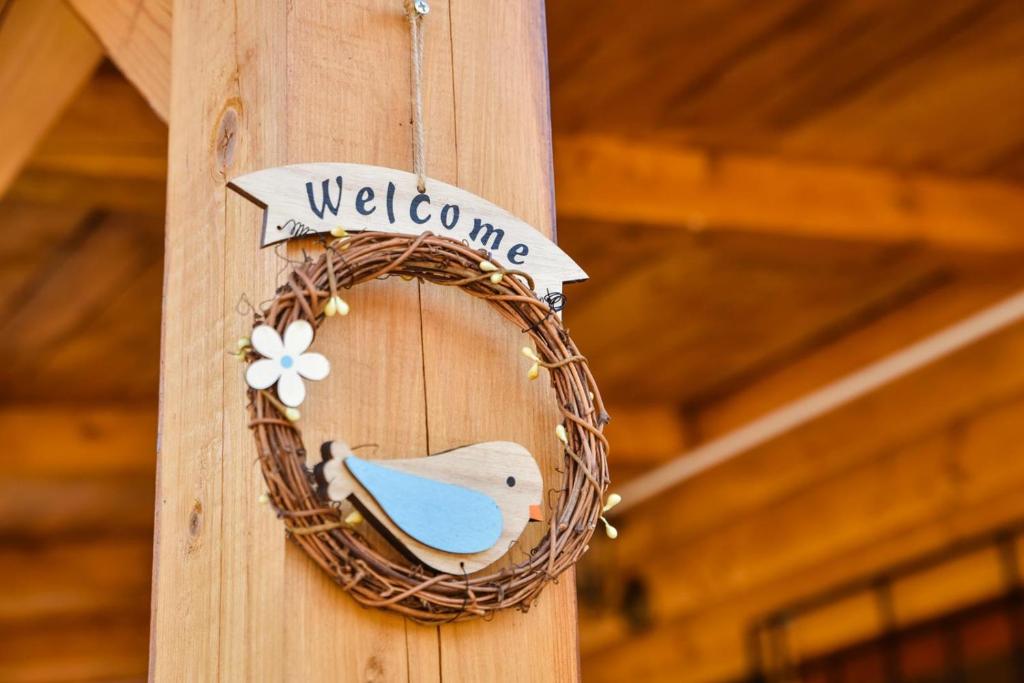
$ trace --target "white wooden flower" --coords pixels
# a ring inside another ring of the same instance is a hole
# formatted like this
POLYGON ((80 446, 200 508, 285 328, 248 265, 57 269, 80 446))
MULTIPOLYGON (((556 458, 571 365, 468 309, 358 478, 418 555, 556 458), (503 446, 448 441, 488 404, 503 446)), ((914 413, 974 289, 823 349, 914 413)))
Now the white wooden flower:
POLYGON ((321 380, 329 374, 330 368, 328 360, 320 353, 306 353, 315 335, 312 326, 304 320, 298 320, 288 325, 285 331, 283 340, 277 331, 269 325, 262 325, 254 329, 251 336, 251 342, 254 349, 265 357, 252 363, 246 371, 247 385, 258 390, 268 388, 276 383, 278 398, 288 407, 298 407, 303 401, 306 393, 303 378, 310 380, 321 380))

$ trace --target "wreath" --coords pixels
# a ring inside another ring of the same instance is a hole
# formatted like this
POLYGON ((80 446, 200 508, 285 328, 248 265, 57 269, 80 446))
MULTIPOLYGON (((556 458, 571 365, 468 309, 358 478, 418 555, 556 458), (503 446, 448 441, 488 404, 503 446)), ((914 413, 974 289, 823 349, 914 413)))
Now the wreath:
MULTIPOLYGON (((565 456, 556 498, 547 513, 547 532, 525 561, 473 574, 444 573, 418 563, 393 560, 371 547, 360 532, 357 515, 344 515, 338 504, 323 498, 315 470, 308 467, 297 411, 265 388, 248 388, 250 426, 255 436, 262 474, 268 487, 267 498, 285 524, 289 536, 334 580, 364 606, 390 610, 424 623, 440 623, 484 617, 498 610, 513 607, 526 611, 547 583, 554 580, 585 553, 591 536, 600 521, 613 538, 615 533, 602 514, 619 500, 614 494, 603 500, 608 485, 607 442, 601 431, 608 420, 599 391, 587 363, 557 316, 561 295, 536 297, 529 274, 502 268, 486 253, 449 238, 426 233, 417 236, 372 232, 349 235, 338 229, 317 258, 307 257, 292 270, 274 297, 254 313, 254 337, 239 341, 238 357, 249 363, 248 371, 264 360, 253 342, 257 333, 269 327, 285 337, 290 324, 304 320, 314 331, 328 318, 349 311, 339 292, 368 281, 396 276, 456 288, 484 300, 533 341, 522 350, 532 363, 527 373, 531 380, 537 377, 541 367, 548 369, 563 420, 554 427, 553 438, 558 438, 565 456)), ((306 354, 309 378, 327 374, 316 354, 306 354)))

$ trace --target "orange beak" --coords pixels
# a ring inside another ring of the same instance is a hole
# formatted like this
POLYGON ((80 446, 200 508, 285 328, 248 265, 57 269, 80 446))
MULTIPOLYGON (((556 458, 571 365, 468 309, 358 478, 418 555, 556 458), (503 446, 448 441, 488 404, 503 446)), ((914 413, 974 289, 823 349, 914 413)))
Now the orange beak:
POLYGON ((543 521, 543 512, 540 505, 530 505, 529 510, 529 519, 532 521, 543 521))

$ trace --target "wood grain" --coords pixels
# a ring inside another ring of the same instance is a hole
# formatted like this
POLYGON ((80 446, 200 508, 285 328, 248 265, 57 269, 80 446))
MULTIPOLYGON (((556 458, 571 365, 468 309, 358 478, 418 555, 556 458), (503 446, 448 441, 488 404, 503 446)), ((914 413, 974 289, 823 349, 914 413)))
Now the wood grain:
MULTIPOLYGON (((922 10, 921 0, 841 2, 818 8, 789 0, 756 9, 735 0, 684 5, 668 0, 650 2, 641 16, 624 4, 596 8, 580 0, 548 4, 556 134, 572 136, 584 132, 631 140, 636 132, 687 144, 705 152, 735 151, 803 161, 820 161, 854 168, 863 165, 952 176, 996 176, 1019 182, 1024 164, 1019 87, 1024 13, 1014 0, 958 0, 922 10)), ((122 70, 166 120, 170 78, 170 8, 167 0, 70 0, 122 70)))
POLYGON ((581 0, 548 4, 551 36, 553 111, 556 132, 588 132, 624 136, 638 131, 705 149, 751 152, 832 163, 881 165, 902 171, 931 171, 959 176, 995 174, 1019 181, 1024 137, 1021 79, 1024 10, 1016 0, 955 0, 940 7, 914 0, 845 0, 824 5, 787 0, 753 8, 739 0, 682 4, 668 0, 648 2, 642 14, 624 2, 596 7, 581 0))
MULTIPOLYGON (((110 63, 104 63, 70 103, 55 124, 42 139, 30 159, 28 169, 47 173, 65 173, 81 179, 96 178, 115 183, 131 180, 165 183, 167 176, 167 126, 153 112, 139 93, 110 63)), ((155 212, 163 215, 163 195, 155 212)), ((132 199, 127 197, 123 200, 126 204, 132 199)))
MULTIPOLYGON (((493 200, 551 236, 554 230, 545 41, 542 3, 532 0, 522 3, 454 3, 450 8, 457 159, 445 171, 450 182, 493 200), (503 26, 501 33, 479 30, 484 24, 503 26), (519 97, 522 92, 535 93, 531 98, 519 97)), ((509 439, 522 444, 539 460, 547 488, 556 485, 557 442, 552 431, 557 420, 552 389, 542 381, 527 382, 519 350, 522 336, 504 326, 481 302, 450 292, 425 289, 423 326, 429 439, 432 450, 456 446, 460 440, 509 439), (485 408, 499 397, 520 409, 499 412, 485 408), (458 349, 448 342, 454 335, 464 341, 458 349), (475 324, 490 319, 494 324, 475 324), (473 415, 468 422, 459 417, 473 415)), ((441 658, 442 680, 543 681, 579 678, 574 580, 568 571, 557 584, 549 585, 529 613, 502 612, 490 623, 466 623, 441 628, 441 658), (508 657, 512 652, 531 652, 531 657, 508 657), (479 656, 465 657, 467 651, 479 652, 479 656)), ((538 530, 526 530, 513 555, 536 543, 538 530)))
POLYGON ((134 610, 124 613, 101 614, 44 621, 22 622, 14 626, 0 628, 0 677, 11 683, 35 683, 42 681, 57 683, 72 683, 89 680, 144 681, 146 665, 146 632, 148 616, 144 610, 134 610), (54 642, 59 642, 61 647, 54 647, 54 642))
POLYGON ((108 55, 143 96, 161 120, 168 121, 170 94, 171 22, 172 0, 66 0, 99 39, 108 55))
MULTIPOLYGON (((683 410, 671 404, 635 404, 609 405, 608 412, 615 417, 605 428, 605 436, 616 446, 610 455, 612 467, 647 467, 664 462, 678 455, 694 444, 696 437, 692 422, 683 410)), ((620 477, 615 477, 614 481, 621 481, 620 477)))
MULTIPOLYGON (((880 453, 932 433, 953 421, 1013 398, 1024 386, 1024 374, 1017 369, 1021 331, 1020 325, 890 386, 886 390, 858 401, 847 409, 825 417, 714 471, 680 490, 688 495, 668 497, 638 509, 636 515, 623 520, 624 533, 615 549, 629 565, 634 552, 659 538, 672 546, 647 566, 660 566, 666 581, 679 574, 675 561, 687 554, 688 544, 726 543, 722 530, 732 525, 755 524, 760 517, 756 511, 780 505, 832 476, 842 478, 852 467, 869 461, 880 453), (955 390, 968 380, 974 384, 970 394, 955 390)), ((709 599, 693 592, 673 590, 671 595, 658 596, 659 609, 670 612, 689 601, 709 599)), ((866 490, 877 490, 878 481, 866 490)))
POLYGON ((593 234, 607 227, 572 223, 565 231, 565 243, 588 269, 595 261, 594 250, 603 249, 618 256, 595 271, 595 279, 569 288, 565 319, 605 391, 619 403, 664 403, 685 407, 710 402, 786 365, 808 352, 907 304, 956 275, 956 262, 947 254, 916 245, 891 245, 737 233, 710 233, 695 235, 674 231, 660 239, 650 234, 658 228, 632 227, 620 235, 610 231, 605 239, 593 234), (714 348, 714 363, 708 360, 708 348, 714 348))
MULTIPOLYGON (((394 616, 360 609, 299 551, 285 543, 279 520, 255 503, 261 487, 251 436, 245 427, 243 387, 238 366, 224 352, 247 327, 234 308, 242 292, 257 300, 273 291, 282 264, 273 253, 257 249, 259 212, 241 197, 225 197, 225 179, 258 168, 323 158, 400 167, 409 164, 408 83, 408 27, 399 5, 376 0, 342 4, 298 4, 282 9, 251 2, 232 9, 178 4, 174 13, 174 44, 162 415, 152 667, 154 679, 203 678, 332 680, 338 678, 440 680, 445 655, 436 629, 411 626, 394 616), (192 244, 197 228, 207 235, 200 246, 192 244)), ((303 434, 310 443, 341 437, 353 444, 371 440, 387 453, 429 452, 422 383, 424 361, 418 286, 390 282, 372 284, 350 294, 351 314, 341 322, 324 327, 317 346, 335 350, 332 377, 311 387, 303 434), (382 347, 388 349, 387 363, 380 363, 382 347)), ((452 75, 446 4, 434 3, 428 28, 427 105, 431 174, 454 167, 452 75)), ((460 656, 491 663, 514 636, 559 645, 575 663, 572 601, 506 624, 486 624, 490 637, 464 641, 460 656)), ((542 34, 522 28, 536 25, 540 7, 531 6, 522 13, 488 18, 489 34, 543 55, 542 34)), ((462 115, 475 120, 509 103, 485 90, 460 99, 462 115)), ((509 80, 514 99, 533 103, 544 99, 544 80, 509 80)), ((442 398, 431 402, 456 426, 470 424, 477 414, 442 398)), ((509 112, 507 122, 518 130, 545 125, 543 108, 509 112)), ((509 675, 532 678, 546 676, 550 662, 530 659, 509 675)), ((455 47, 473 61, 493 50, 473 38, 455 47)), ((481 14, 466 27, 475 35, 485 23, 481 14)), ((446 680, 481 680, 470 673, 444 676, 446 680)), ((568 580, 545 595, 572 591, 568 580)), ((451 348, 470 343, 457 336, 448 336, 451 348)))
POLYGON ((17 0, 4 9, 0 26, 0 87, 7 102, 19 105, 0 107, 0 130, 4 131, 4 152, 0 157, 0 196, 1 198, 40 140, 92 73, 102 56, 101 45, 62 0, 17 0))
POLYGON ((17 286, 0 329, 3 339, 0 348, 14 361, 0 372, 0 379, 9 386, 8 398, 86 397, 107 398, 119 395, 121 399, 153 397, 156 377, 152 363, 159 357, 154 332, 159 327, 160 257, 159 223, 152 217, 96 213, 85 216, 60 245, 43 252, 36 267, 17 286), (107 365, 109 372, 96 374, 96 363, 107 365))
MULTIPOLYGON (((924 8, 919 1, 651 3, 643 12, 615 3, 582 7, 577 2, 549 3, 562 241, 595 281, 568 288, 567 320, 612 399, 613 478, 637 471, 914 340, 1023 285, 1012 248, 1024 165, 1020 115, 1021 14, 1019 2, 962 0, 924 8), (979 255, 966 276, 956 249, 979 255), (954 247, 921 247, 918 238, 954 247)), ((571 590, 553 586, 531 613, 437 631, 359 610, 296 549, 280 542, 280 522, 253 502, 262 490, 247 431, 224 428, 245 419, 233 385, 240 368, 222 354, 244 330, 237 297, 271 292, 283 263, 255 252, 258 209, 214 193, 232 173, 283 163, 332 158, 409 167, 407 27, 396 8, 362 1, 346 6, 182 10, 193 15, 186 59, 202 84, 177 141, 176 235, 205 241, 200 254, 175 246, 168 276, 179 317, 169 353, 180 375, 175 391, 200 391, 203 425, 190 412, 164 413, 183 464, 164 460, 169 494, 163 516, 178 529, 166 551, 188 569, 165 569, 164 586, 182 587, 181 577, 223 576, 222 591, 194 582, 165 599, 163 627, 208 633, 197 645, 183 634, 158 660, 201 678, 280 678, 286 652, 295 678, 440 680, 532 679, 578 667, 567 640, 549 638, 535 621, 571 632, 571 590), (554 669, 509 670, 507 652, 526 648, 554 669), (290 55, 277 63, 259 56, 283 41, 290 55), (288 631, 264 627, 292 615, 288 631), (219 530, 246 528, 236 543, 219 530), (238 126, 219 128, 232 108, 238 126), (323 84, 356 83, 342 94, 323 84)), ((145 533, 153 439, 140 409, 109 406, 79 416, 79 402, 155 400, 161 273, 152 217, 163 213, 165 134, 143 101, 107 65, 56 120, 0 204, 3 307, 11 320, 4 394, 19 407, 0 410, 12 457, 0 465, 0 562, 10 620, 0 620, 0 679, 9 680, 136 679, 145 675, 145 533), (126 282, 125 292, 108 299, 111 283, 126 282)), ((1012 445, 1020 442, 1016 337, 903 385, 753 454, 743 465, 707 475, 622 527, 618 550, 663 556, 644 577, 650 612, 619 612, 634 565, 607 566, 617 549, 598 541, 586 558, 584 600, 596 580, 610 608, 589 606, 583 621, 587 680, 721 680, 745 673, 744 625, 790 601, 1024 517, 1012 445)), ((376 283, 351 295, 355 318, 322 330, 333 349, 384 346, 394 351, 383 367, 359 355, 305 412, 307 440, 339 437, 380 444, 373 457, 461 445, 463 425, 443 411, 478 417, 475 436, 520 438, 523 429, 487 414, 488 402, 523 389, 517 339, 471 322, 491 313, 455 295, 422 318, 415 283, 376 283), (461 357, 445 349, 455 335, 467 341, 461 357), (399 425, 395 412, 429 416, 399 425)), ((544 131, 508 126, 527 108, 542 120, 543 102, 516 99, 514 82, 539 68, 533 52, 509 65, 510 46, 467 49, 494 37, 476 28, 481 10, 435 2, 427 26, 428 171, 543 222, 549 205, 535 202, 544 131), (465 108, 456 93, 501 101, 494 109, 465 108)), ((170 11, 163 0, 70 1, 157 112, 170 108, 170 11)), ((797 652, 815 654, 871 631, 874 616, 859 597, 793 627, 797 652)), ((907 618, 943 608, 940 597, 973 599, 992 586, 987 563, 905 587, 907 618)), ((532 420, 547 424, 544 377, 526 388, 532 420)), ((4 9, 6 23, 26 1, 15 0, 4 9)))
POLYGON ((0 664, 0 678, 6 681, 67 681, 111 677, 125 680, 144 678, 152 548, 151 539, 156 426, 155 402, 129 407, 106 403, 87 407, 65 402, 61 404, 25 404, 0 406, 0 427, 6 431, 7 456, 0 464, 0 664), (53 648, 54 638, 61 640, 61 647, 53 648))
POLYGON ((704 148, 678 147, 667 140, 640 140, 586 135, 557 137, 555 146, 558 174, 556 187, 562 216, 616 223, 639 223, 697 231, 721 229, 893 242, 916 240, 989 250, 1024 247, 1024 231, 1019 228, 1016 217, 1024 210, 1024 190, 1015 183, 986 180, 963 180, 924 174, 907 174, 883 168, 808 162, 795 158, 722 153, 704 148))
MULTIPOLYGON (((628 675, 656 681, 679 680, 678 672, 685 669, 687 681, 716 681, 746 674, 745 628, 757 618, 801 598, 950 546, 958 540, 1024 520, 1024 503, 1018 494, 1024 472, 1006 444, 1019 444, 1021 397, 1019 388, 1016 395, 952 418, 937 429, 879 451, 873 459, 715 530, 712 534, 677 543, 661 577, 648 584, 648 604, 660 613, 674 603, 681 610, 662 622, 658 615, 647 631, 628 638, 629 626, 605 624, 603 637, 583 656, 587 675, 597 681, 614 681, 628 675)), ((906 619, 941 609, 942 601, 928 599, 941 575, 921 577, 922 593, 907 583, 906 619)), ((967 582, 948 592, 951 603, 985 594, 992 586, 983 566, 977 581, 967 582)), ((636 528, 622 524, 623 539, 636 528)))

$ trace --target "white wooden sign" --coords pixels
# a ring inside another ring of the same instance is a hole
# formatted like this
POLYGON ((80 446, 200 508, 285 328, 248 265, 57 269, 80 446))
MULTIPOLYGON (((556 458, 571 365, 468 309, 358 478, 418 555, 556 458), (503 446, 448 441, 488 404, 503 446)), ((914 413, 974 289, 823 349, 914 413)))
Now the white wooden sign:
POLYGON ((561 291, 562 283, 584 280, 588 276, 567 254, 533 227, 485 199, 459 188, 434 179, 427 179, 425 193, 418 192, 416 175, 400 170, 370 165, 341 163, 308 163, 271 168, 236 177, 228 185, 266 208, 261 243, 265 246, 296 237, 327 232, 338 227, 351 231, 369 230, 416 235, 426 231, 464 241, 472 247, 485 249, 504 267, 529 273, 534 279, 538 296, 561 291))

